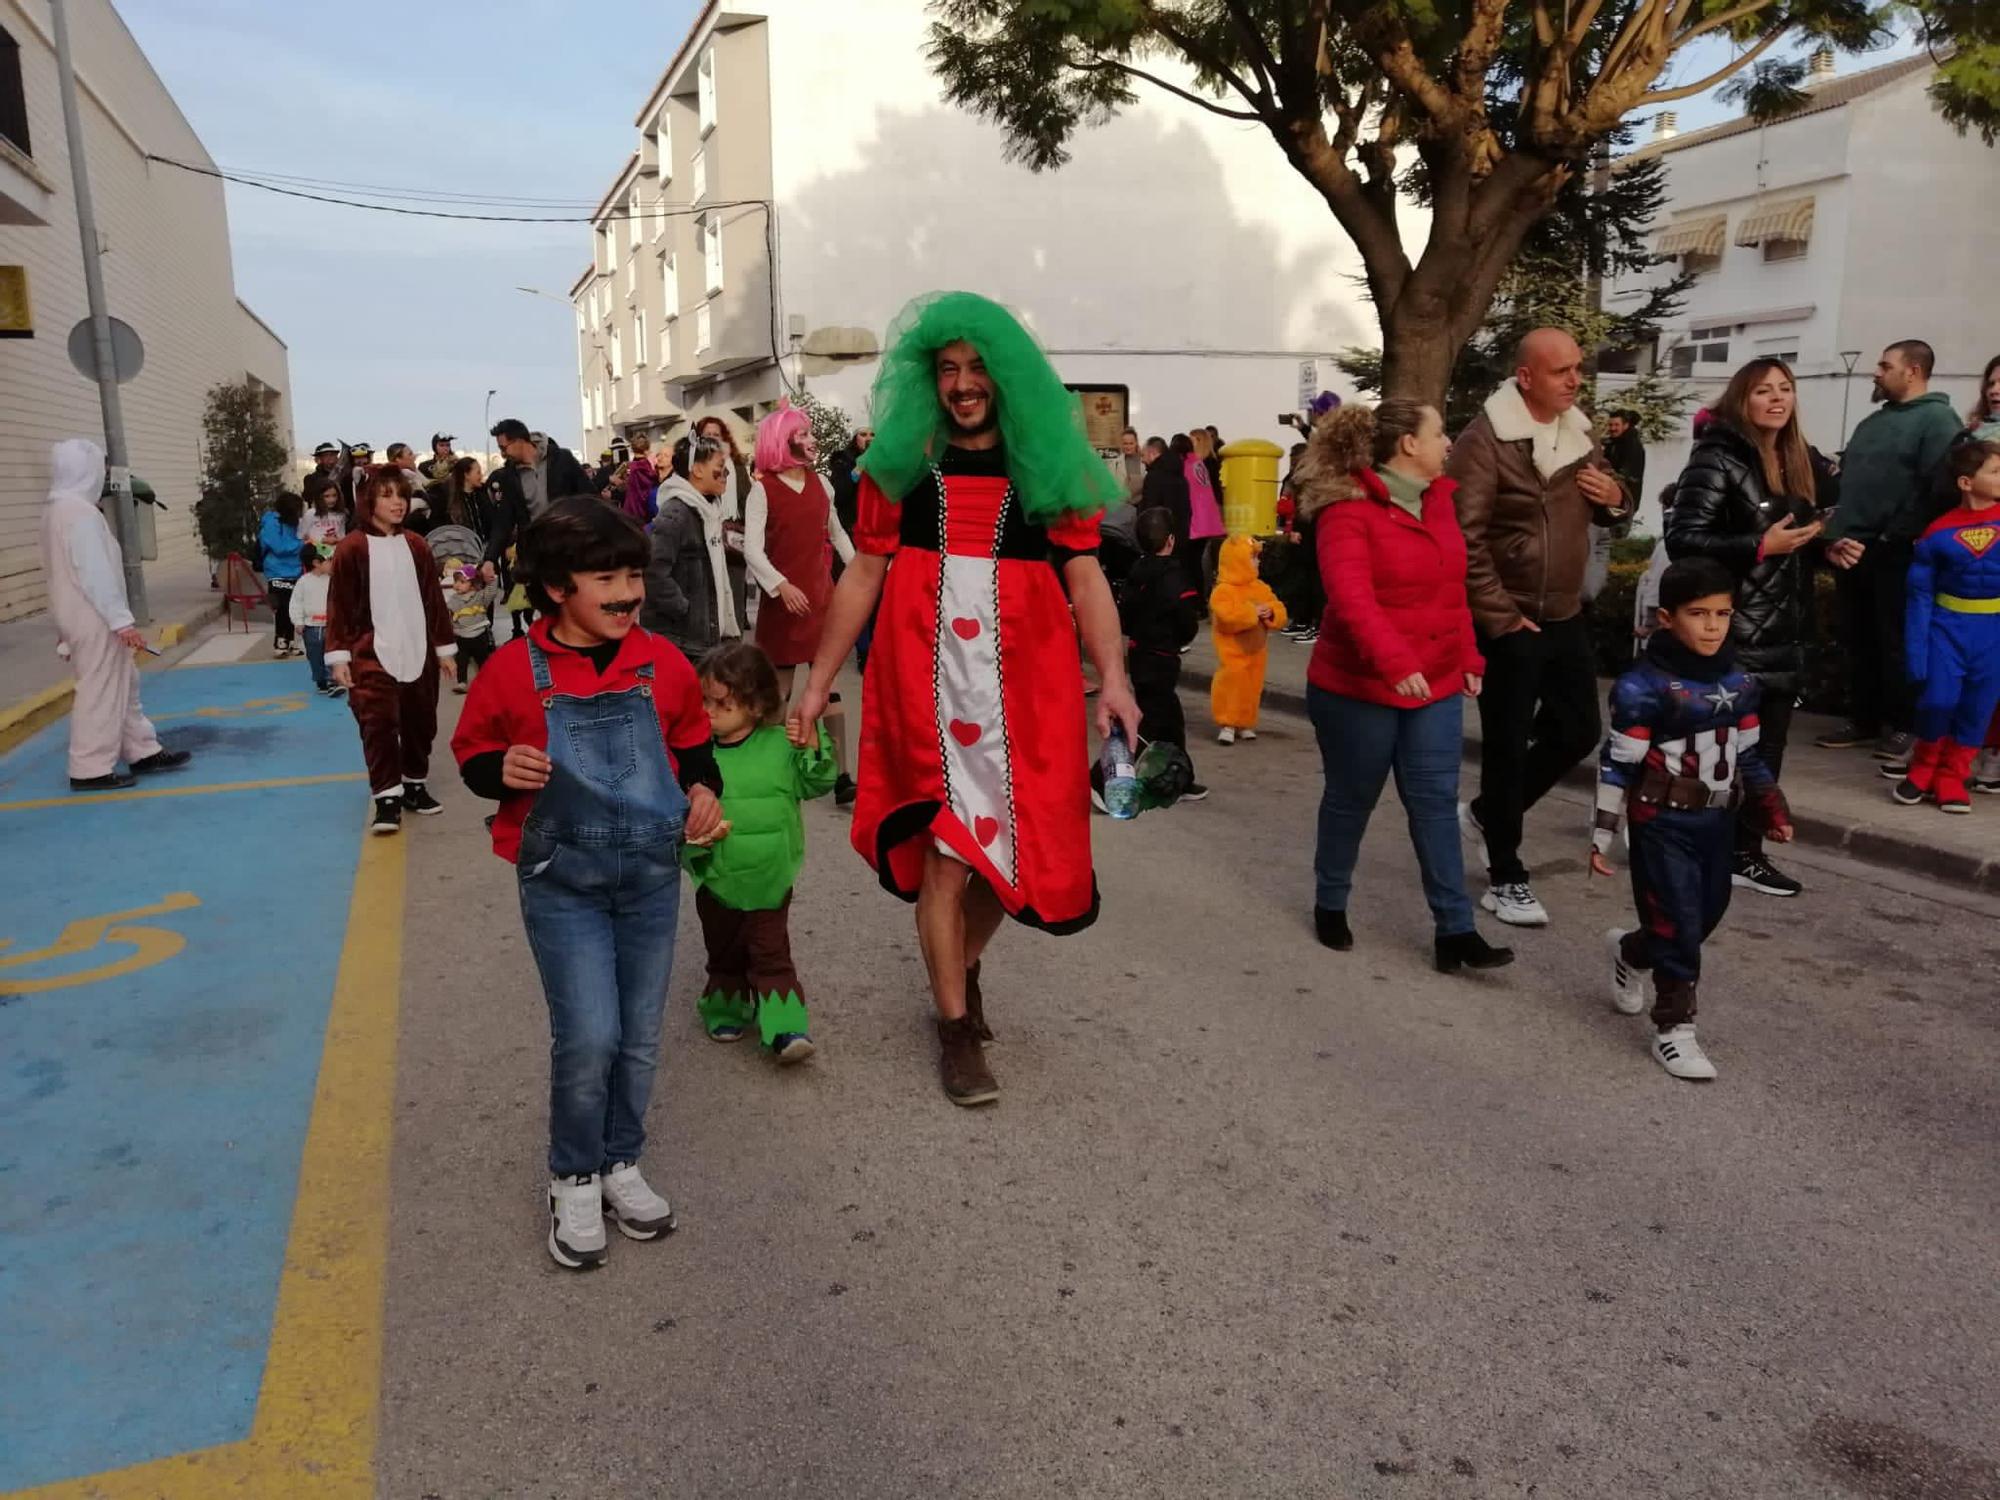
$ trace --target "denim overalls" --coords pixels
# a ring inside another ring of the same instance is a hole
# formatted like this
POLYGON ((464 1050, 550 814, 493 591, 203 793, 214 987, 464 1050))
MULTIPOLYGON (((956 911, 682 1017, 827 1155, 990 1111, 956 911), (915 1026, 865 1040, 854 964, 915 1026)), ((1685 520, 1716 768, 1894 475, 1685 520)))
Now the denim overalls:
POLYGON ((653 695, 653 664, 647 663, 635 688, 579 698, 554 692, 547 655, 530 636, 533 679, 546 713, 551 775, 526 818, 516 864, 525 931, 544 986, 552 1024, 549 1171, 556 1177, 587 1175, 639 1158, 645 1140, 644 1120, 658 1058, 661 1025, 674 954, 680 895, 679 849, 688 803, 670 764, 653 695))

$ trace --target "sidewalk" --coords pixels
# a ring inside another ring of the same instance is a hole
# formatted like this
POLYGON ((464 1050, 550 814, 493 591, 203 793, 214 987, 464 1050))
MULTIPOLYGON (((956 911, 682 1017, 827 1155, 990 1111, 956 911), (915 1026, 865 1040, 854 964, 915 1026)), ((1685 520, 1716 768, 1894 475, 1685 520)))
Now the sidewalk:
MULTIPOLYGON (((1825 715, 1796 714, 1781 778, 1802 843, 1836 849, 1863 860, 1984 890, 2000 891, 2000 798, 1976 797, 1972 816, 1946 816, 1929 807, 1901 808, 1892 802, 1877 762, 1859 750, 1829 751, 1814 747, 1813 738, 1834 725, 1825 715)), ((1306 666, 1312 650, 1275 635, 1271 641, 1264 706, 1267 711, 1305 714, 1306 666)), ((1211 682, 1216 661, 1206 628, 1185 659, 1181 685, 1193 695, 1204 695, 1211 682)), ((1480 729, 1477 711, 1467 707, 1464 747, 1468 761, 1477 759, 1480 729)), ((1196 745, 1213 732, 1204 707, 1190 708, 1190 736, 1196 745)), ((1581 788, 1595 784, 1596 758, 1592 755, 1571 772, 1566 781, 1581 788)))
MULTIPOLYGON (((54 627, 45 612, 0 624, 0 752, 21 741, 39 727, 67 713, 74 688, 66 660, 56 656, 54 627)), ((148 564, 145 571, 151 624, 143 628, 149 640, 162 647, 177 645, 221 611, 222 594, 210 588, 206 562, 189 564, 148 564)), ((159 664, 146 657, 144 666, 159 664)))

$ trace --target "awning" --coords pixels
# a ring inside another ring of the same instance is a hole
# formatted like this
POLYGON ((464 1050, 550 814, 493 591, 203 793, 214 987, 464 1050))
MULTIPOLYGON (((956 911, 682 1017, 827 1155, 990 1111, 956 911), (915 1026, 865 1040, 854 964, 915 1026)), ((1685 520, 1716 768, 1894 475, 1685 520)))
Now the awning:
POLYGON ((1683 221, 1671 225, 1661 232, 1655 246, 1655 254, 1664 257, 1684 256, 1691 254, 1720 255, 1724 247, 1727 223, 1726 214, 1683 221))
POLYGON ((1770 241, 1807 241, 1811 236, 1816 201, 1811 196, 1769 205, 1746 215, 1739 224, 1734 240, 1737 246, 1755 247, 1770 241))

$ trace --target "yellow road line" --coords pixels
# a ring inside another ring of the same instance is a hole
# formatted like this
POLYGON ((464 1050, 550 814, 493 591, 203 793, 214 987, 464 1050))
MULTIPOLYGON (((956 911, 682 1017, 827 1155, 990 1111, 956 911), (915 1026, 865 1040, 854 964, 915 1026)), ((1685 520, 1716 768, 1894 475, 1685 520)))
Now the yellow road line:
POLYGON ((19 1500, 364 1500, 374 1495, 373 1461, 379 1400, 393 1095, 406 867, 404 839, 364 839, 332 1001, 265 1372, 251 1434, 245 1440, 20 1492, 19 1500))
POLYGON ((320 775, 227 783, 153 787, 118 791, 72 793, 64 796, 0 803, 0 813, 84 805, 266 789, 321 785, 366 780, 365 773, 330 773, 320 775))

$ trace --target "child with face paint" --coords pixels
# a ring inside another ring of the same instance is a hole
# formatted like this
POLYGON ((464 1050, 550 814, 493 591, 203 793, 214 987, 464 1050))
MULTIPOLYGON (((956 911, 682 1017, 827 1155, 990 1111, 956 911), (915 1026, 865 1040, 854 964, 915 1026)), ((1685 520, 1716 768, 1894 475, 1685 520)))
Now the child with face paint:
POLYGON ((552 1030, 547 1250, 566 1269, 586 1269, 605 1261, 607 1216, 628 1239, 653 1240, 675 1228, 674 1212, 638 1169, 679 920, 681 845, 710 843, 726 832, 718 799, 722 784, 701 690, 692 666, 673 644, 637 625, 651 543, 632 517, 591 498, 555 503, 523 535, 517 572, 540 616, 529 632, 497 650, 473 682, 452 746, 467 788, 500 804, 491 826, 495 853, 515 864, 525 930, 544 986, 552 1030))

